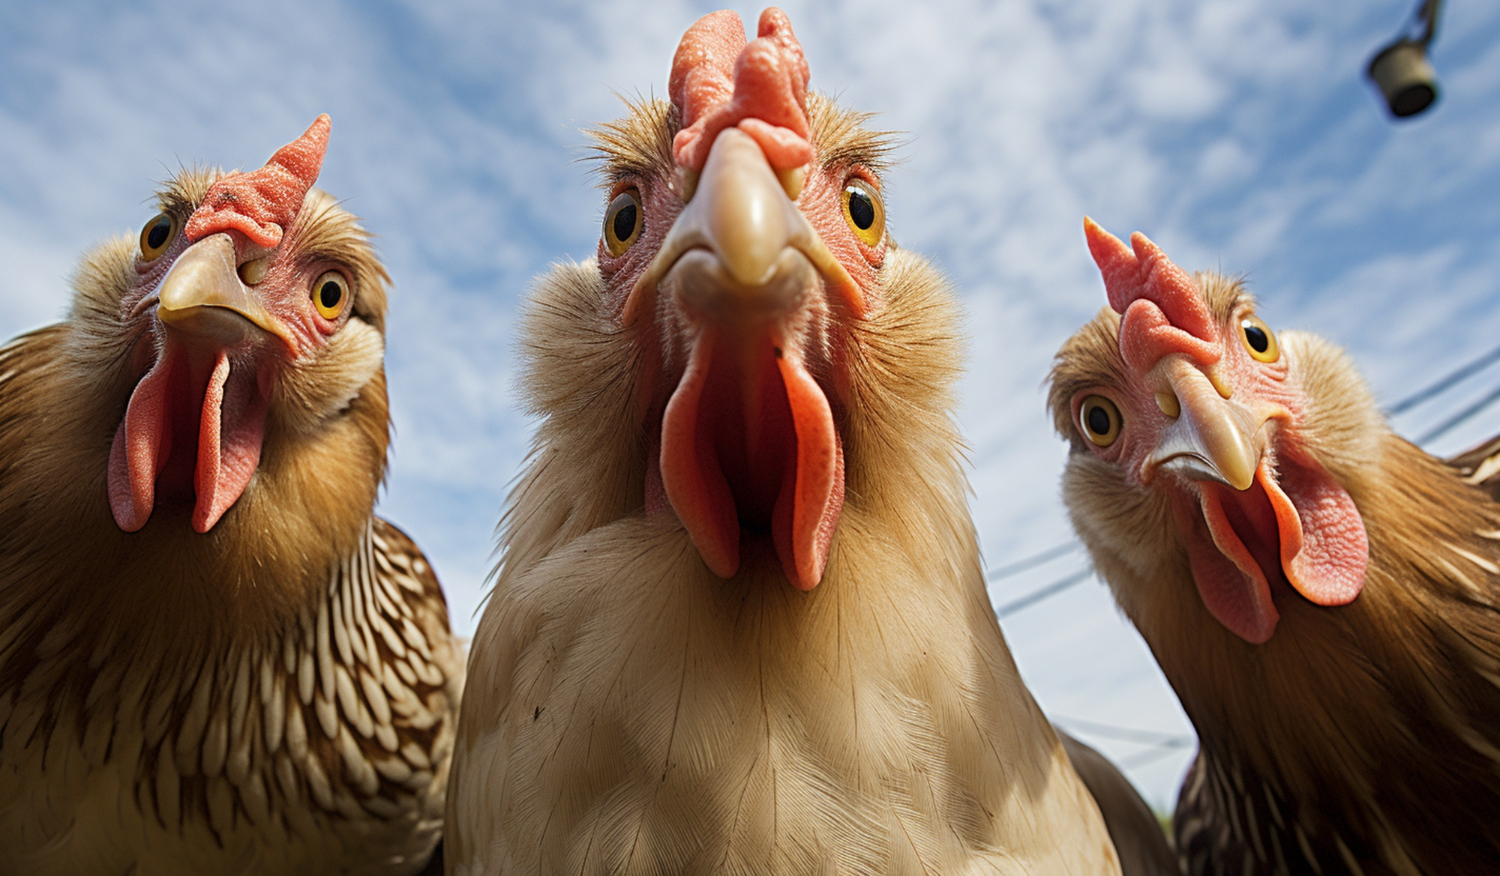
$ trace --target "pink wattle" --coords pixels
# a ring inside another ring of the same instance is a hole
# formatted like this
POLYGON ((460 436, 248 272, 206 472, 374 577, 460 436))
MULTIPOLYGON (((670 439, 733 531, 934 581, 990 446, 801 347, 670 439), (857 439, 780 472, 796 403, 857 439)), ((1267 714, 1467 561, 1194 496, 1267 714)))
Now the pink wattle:
POLYGON ((1320 606, 1336 606, 1351 603, 1363 589, 1369 558, 1368 537, 1360 514, 1350 494, 1317 464, 1298 460, 1284 452, 1272 497, 1283 532, 1299 523, 1300 544, 1296 550, 1287 538, 1282 539, 1282 566, 1291 585, 1308 600, 1320 606))
POLYGON ((774 359, 774 367, 748 374, 736 373, 730 342, 707 330, 695 340, 686 370, 664 411, 658 461, 662 489, 710 570, 720 577, 731 577, 739 570, 742 523, 767 528, 787 579, 799 589, 810 590, 820 582, 843 503, 844 476, 843 450, 826 396, 805 368, 791 354, 774 359))
POLYGON ((699 410, 713 355, 713 336, 706 333, 696 343, 685 372, 666 407, 663 418, 660 452, 660 472, 667 499, 679 516, 708 568, 720 577, 727 578, 736 574, 739 566, 739 526, 735 503, 719 461, 710 430, 700 428, 699 410))
POLYGON ((1282 579, 1276 564, 1279 551, 1278 519, 1268 500, 1263 463, 1252 486, 1243 493, 1212 481, 1201 482, 1201 512, 1211 540, 1191 539, 1188 546, 1190 565, 1199 594, 1209 612, 1229 630, 1252 644, 1261 644, 1270 639, 1280 618, 1272 596, 1270 582, 1282 579))
POLYGON ((827 398, 810 374, 792 357, 777 359, 783 379, 795 426, 797 449, 792 488, 784 487, 777 500, 773 518, 774 539, 787 579, 801 590, 810 590, 819 583, 825 569, 830 545, 841 511, 844 488, 844 462, 841 443, 827 398))
POLYGON ((167 424, 166 384, 171 376, 164 356, 139 383, 129 399, 126 416, 117 428, 112 444, 108 472, 108 491, 112 513, 121 530, 134 533, 144 526, 154 506, 156 478, 171 451, 171 431, 167 424))
POLYGON ((263 443, 266 406, 255 379, 240 382, 236 388, 253 390, 225 395, 231 367, 227 353, 220 352, 203 400, 197 461, 194 480, 196 498, 192 521, 195 531, 205 534, 240 497, 257 468, 263 443))
POLYGON ((155 367, 137 384, 111 446, 107 482, 112 513, 120 529, 133 533, 145 526, 156 504, 158 482, 174 456, 188 453, 194 448, 177 445, 196 436, 196 453, 193 457, 191 484, 194 494, 191 523, 197 532, 207 533, 243 493, 258 464, 264 433, 266 407, 253 368, 234 369, 226 350, 217 351, 205 384, 195 386, 189 352, 169 339, 155 367))
POLYGON ((1281 615, 1275 606, 1271 584, 1280 580, 1317 606, 1337 606, 1351 603, 1361 591, 1368 562, 1368 543, 1363 523, 1350 495, 1318 465, 1283 458, 1277 475, 1272 473, 1268 462, 1262 460, 1251 488, 1242 492, 1211 481, 1201 483, 1201 511, 1213 543, 1192 539, 1188 547, 1191 569, 1200 594, 1209 612, 1235 634, 1256 645, 1270 639, 1281 615))

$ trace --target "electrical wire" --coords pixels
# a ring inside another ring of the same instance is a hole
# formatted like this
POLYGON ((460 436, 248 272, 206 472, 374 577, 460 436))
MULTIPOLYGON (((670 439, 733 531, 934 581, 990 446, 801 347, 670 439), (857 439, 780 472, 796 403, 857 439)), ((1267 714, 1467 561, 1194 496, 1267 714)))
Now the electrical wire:
POLYGON ((1075 539, 1013 562, 1008 564, 992 568, 986 571, 986 579, 991 582, 1003 579, 1046 563, 1075 551, 1080 547, 1080 543, 1075 539))
POLYGON ((1500 360, 1500 346, 1497 347, 1464 364, 1425 387, 1420 389, 1388 408, 1385 413, 1395 416, 1402 413, 1438 395, 1500 360))
POLYGON ((1130 728, 1106 723, 1057 715, 1053 720, 1069 729, 1075 728, 1081 733, 1143 744, 1158 745, 1168 744, 1180 746, 1191 744, 1197 740, 1195 736, 1184 734, 1176 734, 1130 728))
POLYGON ((1450 417, 1417 439, 1416 444, 1423 445, 1434 440, 1470 419, 1490 406, 1500 399, 1500 386, 1450 417))
POLYGON ((1161 743, 1149 749, 1119 760, 1118 765, 1121 770, 1135 769, 1143 767, 1156 762, 1186 747, 1192 743, 1178 744, 1161 743))
POLYGON ((1064 591, 1091 577, 1092 569, 1086 568, 1057 580, 1043 587, 1000 606, 995 611, 997 617, 1001 619, 1064 591))

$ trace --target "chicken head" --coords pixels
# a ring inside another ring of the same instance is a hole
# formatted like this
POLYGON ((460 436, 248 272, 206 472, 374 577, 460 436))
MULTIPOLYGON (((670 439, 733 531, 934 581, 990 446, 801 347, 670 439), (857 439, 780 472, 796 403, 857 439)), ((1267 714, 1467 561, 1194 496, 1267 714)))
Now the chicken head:
POLYGON ((710 14, 687 31, 674 58, 668 90, 682 124, 671 142, 671 159, 646 173, 626 174, 612 181, 598 263, 621 307, 621 322, 637 335, 659 385, 643 394, 651 441, 646 490, 648 512, 678 514, 709 569, 724 578, 738 571, 743 544, 769 540, 789 581, 805 591, 820 583, 843 502, 844 458, 838 422, 840 357, 849 323, 862 317, 886 248, 879 180, 871 169, 819 163, 809 135, 807 100, 808 67, 785 14, 772 7, 761 15, 757 39, 746 43, 739 18, 733 11, 710 14))
POLYGON ((1104 278, 1112 311, 1118 315, 1116 378, 1110 385, 1066 386, 1066 398, 1055 392, 1053 406, 1066 411, 1076 445, 1116 467, 1128 489, 1156 492, 1169 506, 1200 597, 1213 617, 1244 640, 1258 644, 1271 638, 1279 618, 1277 599, 1301 597, 1324 607, 1353 602, 1362 588, 1369 551, 1363 522, 1351 496, 1306 449, 1305 416, 1307 401, 1294 368, 1278 346, 1276 335, 1255 313, 1253 300, 1242 294, 1209 296, 1144 235, 1134 234, 1129 247, 1090 220, 1084 220, 1089 248, 1104 278))
POLYGON ((199 205, 186 217, 167 209, 150 220, 141 232, 134 287, 121 298, 122 322, 145 326, 133 356, 142 371, 114 437, 108 468, 109 501, 117 526, 130 533, 143 528, 159 503, 191 507, 191 526, 206 534, 245 491, 259 464, 269 408, 280 374, 296 362, 314 359, 348 318, 353 298, 350 268, 308 250, 296 223, 320 170, 331 130, 328 115, 321 115, 301 137, 276 152, 265 166, 251 173, 227 173, 213 182, 199 205))

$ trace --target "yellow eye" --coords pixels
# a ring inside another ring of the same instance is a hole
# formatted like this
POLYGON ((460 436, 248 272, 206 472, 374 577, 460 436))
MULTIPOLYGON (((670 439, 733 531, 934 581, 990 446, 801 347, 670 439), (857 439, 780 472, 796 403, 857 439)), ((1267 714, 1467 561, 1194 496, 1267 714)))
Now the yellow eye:
POLYGON ((1122 418, 1115 404, 1104 396, 1095 395, 1085 398, 1079 409, 1079 427, 1084 434, 1095 446, 1108 447, 1116 441, 1123 426, 1122 418))
POLYGON ((1270 363, 1277 361, 1279 357, 1279 348, 1274 334, 1264 322, 1252 314, 1240 319, 1241 337, 1251 357, 1261 362, 1270 363))
POLYGON ((844 216, 850 227, 860 241, 871 247, 877 246, 883 238, 885 222, 883 203, 879 195, 871 185, 859 178, 852 178, 846 185, 842 194, 842 203, 844 216))
POLYGON ((604 239, 607 250, 611 256, 618 257, 624 253, 636 242, 644 225, 642 206, 638 190, 631 188, 615 196, 608 207, 604 221, 604 239))
POLYGON ((336 320, 344 311, 350 298, 347 280, 338 271, 327 271, 318 277, 312 286, 311 296, 319 314, 329 321, 336 320))
POLYGON ((148 261, 154 260, 162 255, 175 237, 176 225, 175 219, 167 213, 160 213, 147 222, 140 233, 140 249, 143 260, 148 261))

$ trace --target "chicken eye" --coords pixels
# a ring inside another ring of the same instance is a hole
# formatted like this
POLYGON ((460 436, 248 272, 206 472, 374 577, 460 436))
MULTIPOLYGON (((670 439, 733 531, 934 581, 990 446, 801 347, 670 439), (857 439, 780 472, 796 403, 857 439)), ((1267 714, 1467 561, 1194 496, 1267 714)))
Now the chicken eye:
POLYGON ((885 221, 883 203, 878 193, 862 179, 853 178, 846 185, 842 194, 842 201, 844 217, 859 240, 868 246, 877 246, 883 237, 885 221))
POLYGON ((147 222, 140 233, 140 249, 142 257, 145 261, 151 261, 161 256, 166 250, 175 236, 176 220, 167 213, 160 213, 147 222))
POLYGON ((642 207, 638 191, 633 188, 617 194, 609 204, 604 221, 604 239, 607 249, 611 256, 618 257, 627 251, 637 240, 643 227, 642 207))
POLYGON ((350 297, 347 282, 341 273, 335 271, 327 271, 318 277, 312 286, 311 294, 316 308, 320 315, 331 321, 336 320, 343 312, 350 297))
POLYGON ((1274 334, 1264 322, 1254 315, 1247 315, 1241 319, 1240 324, 1243 341, 1252 358, 1265 363, 1275 362, 1279 357, 1279 348, 1274 334))
POLYGON ((1118 438, 1123 425, 1122 417, 1114 403, 1104 396, 1094 395, 1085 399, 1079 408, 1079 426, 1084 435, 1096 446, 1107 447, 1113 444, 1118 438))

